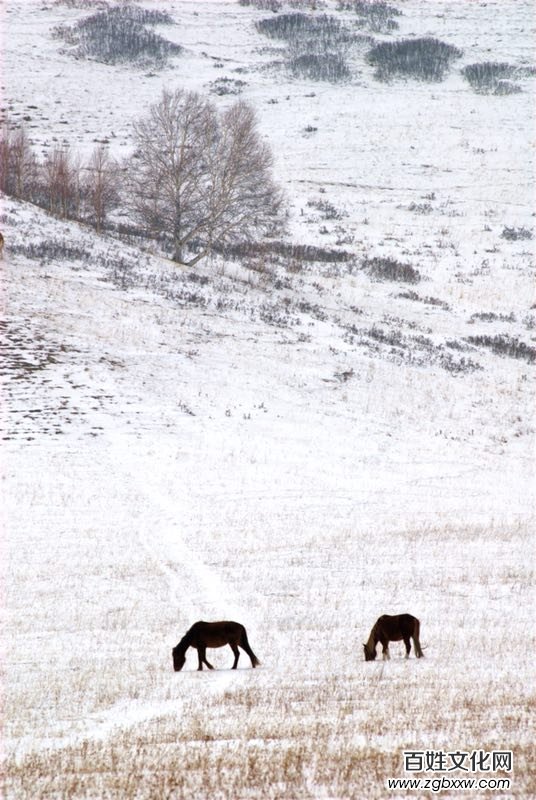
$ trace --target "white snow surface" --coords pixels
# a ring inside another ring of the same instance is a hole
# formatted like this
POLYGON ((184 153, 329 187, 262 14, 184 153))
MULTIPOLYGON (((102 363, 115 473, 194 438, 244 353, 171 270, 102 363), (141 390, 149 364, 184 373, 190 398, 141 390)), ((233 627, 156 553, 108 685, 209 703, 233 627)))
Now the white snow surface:
MULTIPOLYGON (((408 712, 396 707, 401 681, 454 705, 461 686, 480 686, 494 707, 511 707, 524 718, 498 712, 496 746, 522 753, 531 738, 522 710, 533 676, 525 639, 533 628, 534 482, 534 365, 467 342, 467 337, 504 335, 534 348, 533 240, 508 241, 500 236, 505 227, 534 229, 533 82, 521 78, 522 93, 501 97, 475 94, 458 72, 463 65, 490 59, 530 66, 534 19, 530 1, 473 3, 403 0, 397 36, 433 35, 464 50, 443 83, 379 82, 357 52, 354 78, 345 85, 297 81, 272 64, 281 45, 258 34, 253 22, 270 14, 230 2, 143 2, 170 12, 177 24, 159 31, 187 49, 159 73, 73 59, 50 34, 55 25, 74 22, 89 11, 43 0, 12 0, 3 8, 3 105, 13 122, 27 116, 27 132, 41 155, 55 142, 67 142, 85 157, 103 139, 119 159, 132 149, 132 124, 167 87, 206 91, 222 75, 247 81, 241 96, 253 104, 291 210, 286 241, 349 250, 356 258, 389 257, 414 265, 424 278, 416 286, 374 281, 362 268, 310 263, 298 270, 255 272, 236 261, 214 258, 190 270, 174 265, 148 246, 144 250, 9 198, 2 197, 4 337, 2 377, 4 547, 5 756, 21 769, 34 757, 94 741, 110 747, 130 728, 152 736, 163 719, 184 732, 191 709, 222 705, 245 727, 246 714, 232 693, 265 691, 285 698, 286 687, 352 686, 351 712, 333 702, 315 710, 290 700, 271 720, 280 741, 296 741, 288 722, 295 718, 310 741, 320 721, 335 727, 330 746, 337 747, 337 719, 353 714, 353 747, 399 754, 409 742, 420 749, 483 746, 492 741, 492 711, 469 731, 462 723, 409 725, 407 736, 364 725, 378 705, 367 699, 385 684, 395 719, 408 712), (195 620, 234 618, 244 623, 262 666, 253 672, 244 653, 236 674, 229 670, 231 651, 210 652, 217 671, 198 674, 193 650, 183 673, 173 674, 170 649, 195 620), (421 619, 425 660, 405 662, 401 645, 393 643, 391 663, 364 664, 361 645, 378 615, 408 611, 421 619), (23 248, 51 240, 77 246, 87 257, 32 259, 23 248), (326 200, 341 212, 341 220, 325 220, 313 203, 326 200), (123 263, 130 278, 125 289, 114 278, 114 266, 123 263), (462 366, 456 372, 441 365, 445 352, 462 366), (411 209, 412 204, 429 204, 426 214, 411 209)), ((264 734, 244 733, 211 738, 211 749, 271 745, 264 734)), ((337 783, 317 778, 312 760, 302 796, 343 797, 337 783)), ((16 782, 6 789, 9 797, 29 797, 16 782)), ((357 785, 355 797, 383 795, 357 785)), ((517 777, 520 796, 529 796, 525 778, 517 777)), ((212 96, 220 108, 237 98, 212 96)), ((253 786, 245 796, 267 796, 253 786)))

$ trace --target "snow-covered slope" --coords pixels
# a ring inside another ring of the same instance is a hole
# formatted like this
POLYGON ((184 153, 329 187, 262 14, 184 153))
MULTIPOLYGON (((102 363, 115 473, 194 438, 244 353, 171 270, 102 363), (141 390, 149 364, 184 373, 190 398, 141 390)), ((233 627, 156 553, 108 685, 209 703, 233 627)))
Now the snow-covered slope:
MULTIPOLYGON (((403 777, 403 751, 513 750, 514 773, 485 776, 512 779, 505 796, 531 796, 530 725, 534 472, 534 330, 532 240, 504 238, 504 229, 532 230, 531 81, 524 78, 521 94, 475 95, 458 71, 464 65, 488 59, 530 65, 531 6, 524 2, 459 3, 404 1, 396 37, 432 34, 465 51, 444 83, 378 83, 360 51, 353 52, 353 79, 344 85, 295 81, 277 64, 282 50, 253 27, 267 13, 231 2, 144 2, 169 11, 177 23, 161 32, 187 49, 164 70, 153 73, 73 59, 50 34, 54 25, 72 23, 89 11, 64 4, 13 1, 2 11, 4 50, 3 104, 13 122, 23 118, 39 152, 61 140, 86 153, 105 138, 119 158, 131 148, 131 122, 157 100, 163 86, 209 91, 217 77, 240 78, 275 154, 275 174, 290 199, 288 242, 346 251, 350 261, 326 262, 271 257, 241 262, 215 258, 189 272, 160 256, 2 197, 4 319, 2 325, 5 617, 4 625, 6 797, 257 797, 388 797, 387 779, 403 777), (214 651, 217 672, 197 675, 193 651, 182 674, 173 674, 170 649, 196 619, 220 617, 243 621, 262 667, 229 672, 231 651, 214 651), (392 644, 392 662, 364 663, 361 646, 378 614, 405 611, 420 617, 425 659, 404 661, 402 645, 392 644), (419 283, 379 282, 362 263, 390 257, 419 270, 419 283)), ((235 97, 213 95, 222 108, 235 97)))

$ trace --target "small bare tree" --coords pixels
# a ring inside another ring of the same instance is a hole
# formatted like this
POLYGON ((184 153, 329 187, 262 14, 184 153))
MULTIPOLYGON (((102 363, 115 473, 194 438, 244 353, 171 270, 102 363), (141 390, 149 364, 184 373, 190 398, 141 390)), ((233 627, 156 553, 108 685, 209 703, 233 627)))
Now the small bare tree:
POLYGON ((128 165, 129 193, 134 211, 151 233, 172 240, 174 261, 193 265, 217 246, 221 247, 231 240, 249 238, 272 227, 281 207, 282 197, 271 177, 272 160, 268 146, 261 141, 254 112, 246 103, 239 102, 220 115, 213 104, 198 94, 179 90, 172 93, 164 91, 160 102, 151 107, 149 115, 135 125, 136 150, 128 165))
POLYGON ((84 182, 84 193, 89 209, 89 213, 98 233, 100 233, 110 210, 119 203, 118 176, 118 170, 115 162, 110 156, 108 150, 104 145, 99 145, 93 152, 86 168, 86 178, 84 182))
POLYGON ((47 157, 43 166, 45 189, 48 195, 48 203, 50 212, 63 218, 79 218, 81 192, 80 177, 80 167, 79 160, 73 156, 68 147, 55 147, 47 157))
POLYGON ((7 194, 26 200, 31 200, 36 189, 38 168, 36 159, 24 126, 13 130, 8 121, 3 125, 0 137, 0 190, 7 194))

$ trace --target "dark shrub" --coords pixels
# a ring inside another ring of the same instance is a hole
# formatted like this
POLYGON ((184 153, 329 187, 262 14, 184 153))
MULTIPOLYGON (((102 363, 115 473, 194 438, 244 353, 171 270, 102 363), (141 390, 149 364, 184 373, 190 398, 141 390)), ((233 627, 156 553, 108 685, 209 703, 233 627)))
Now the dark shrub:
POLYGON ((513 337, 505 335, 486 336, 469 336, 466 340, 472 344, 486 347, 490 349, 496 354, 526 361, 530 363, 536 363, 536 348, 529 345, 513 337))
POLYGON ((350 71, 345 61, 341 56, 334 53, 316 54, 311 53, 300 55, 290 60, 289 65, 290 69, 295 77, 303 78, 309 80, 327 81, 334 83, 344 81, 350 77, 350 71))
POLYGON ((362 266, 371 276, 377 280, 384 281, 403 282, 413 284, 418 283, 421 279, 420 272, 410 265, 399 262, 394 259, 382 257, 375 257, 373 258, 364 260, 362 266))
POLYGON ((468 65, 462 69, 461 73, 471 86, 476 92, 488 94, 494 92, 503 79, 512 77, 516 71, 515 67, 507 63, 499 62, 484 62, 468 65))
POLYGON ((461 57, 462 51, 435 38, 404 39, 396 42, 383 42, 377 45, 367 53, 367 62, 376 67, 376 78, 384 81, 397 76, 429 81, 439 81, 443 79, 453 60, 461 57))
POLYGON ((125 62, 137 62, 143 65, 163 65, 168 57, 179 54, 183 48, 166 40, 162 37, 147 29, 145 25, 169 24, 173 21, 167 13, 124 4, 95 14, 79 22, 73 27, 61 27, 56 29, 55 34, 71 44, 76 44, 75 56, 82 58, 90 58, 106 64, 115 64, 125 62))
POLYGON ((330 38, 340 33, 342 27, 340 21, 333 17, 325 15, 313 16, 297 12, 289 14, 280 15, 262 20, 256 23, 257 31, 271 38, 283 39, 289 41, 301 38, 305 36, 316 38, 320 37, 330 38))
POLYGON ((531 240, 533 237, 532 231, 528 229, 523 227, 517 228, 511 228, 505 227, 500 237, 508 241, 531 240))
POLYGON ((359 26, 376 33, 387 33, 398 28, 398 24, 392 17, 400 16, 402 12, 396 8, 381 0, 369 0, 367 3, 362 0, 339 0, 338 5, 338 10, 349 11, 354 11, 357 17, 357 22, 359 26))

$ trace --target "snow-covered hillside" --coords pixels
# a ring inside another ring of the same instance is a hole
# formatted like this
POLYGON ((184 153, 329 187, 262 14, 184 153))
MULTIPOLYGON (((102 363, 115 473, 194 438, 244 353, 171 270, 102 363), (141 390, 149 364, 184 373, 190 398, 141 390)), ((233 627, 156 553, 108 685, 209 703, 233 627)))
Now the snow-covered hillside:
MULTIPOLYGON (((280 250, 236 260, 215 256, 190 270, 173 264, 148 243, 141 248, 2 196, 4 316, 1 326, 4 518, 5 792, 6 798, 381 798, 407 795, 386 787, 389 778, 404 778, 404 751, 513 751, 513 773, 486 772, 485 779, 509 778, 510 786, 494 796, 529 797, 535 792, 531 761, 534 511, 534 441, 533 154, 530 144, 534 78, 520 77, 520 93, 475 94, 459 70, 474 62, 495 61, 531 67, 532 3, 509 0, 481 3, 399 0, 398 29, 375 40, 432 35, 464 51, 443 82, 377 81, 365 58, 366 42, 350 51, 351 78, 343 85, 294 79, 283 67, 284 43, 263 37, 254 24, 273 13, 233 2, 143 2, 171 13, 175 23, 160 33, 186 49, 159 72, 76 59, 51 32, 95 11, 96 4, 11 0, 3 10, 3 109, 13 124, 23 120, 39 154, 61 141, 85 155, 104 140, 119 159, 131 151, 133 122, 169 87, 206 92, 223 109, 237 96, 217 93, 217 79, 242 80, 241 96, 253 104, 275 157, 274 174, 288 197, 289 221, 280 250), (198 674, 193 650, 182 673, 172 672, 171 648, 196 619, 236 619, 244 624, 262 667, 252 671, 244 654, 233 673, 229 648, 210 652, 217 671, 198 674), (425 658, 404 660, 402 643, 391 644, 391 662, 364 663, 362 645, 379 614, 407 612, 420 617, 425 658), (379 280, 376 268, 391 259, 411 269, 416 281, 379 280), (336 260, 322 260, 321 250, 343 254, 336 260)), ((330 13, 352 25, 352 14, 331 2, 313 13, 330 13)), ((432 769, 408 777, 439 777, 447 771, 432 769)), ((480 785, 470 797, 490 796, 480 785)))

